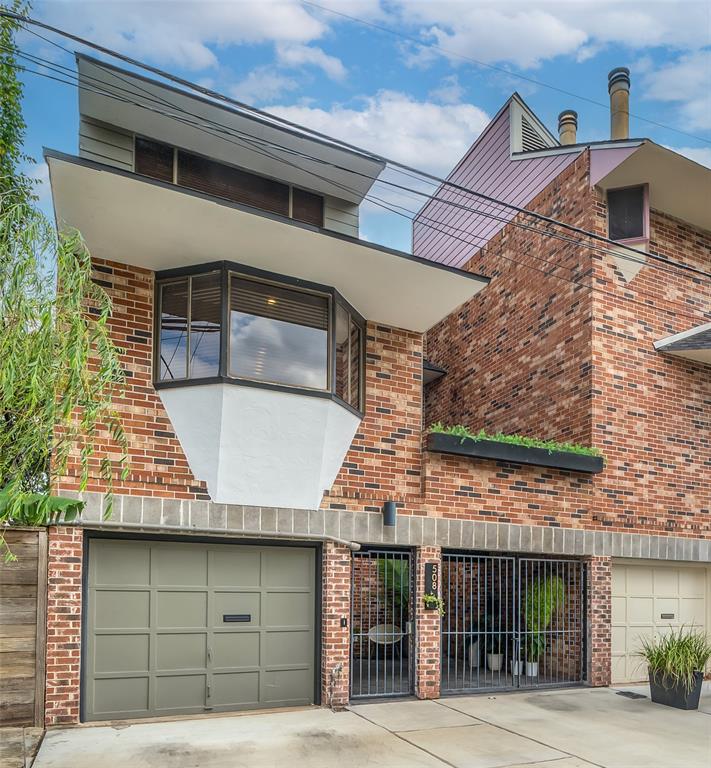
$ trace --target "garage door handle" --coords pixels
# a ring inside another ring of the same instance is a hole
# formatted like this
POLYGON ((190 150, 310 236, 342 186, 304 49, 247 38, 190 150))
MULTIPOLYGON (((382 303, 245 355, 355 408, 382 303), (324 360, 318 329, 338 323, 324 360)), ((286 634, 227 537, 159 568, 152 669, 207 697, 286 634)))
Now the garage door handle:
POLYGON ((240 622, 251 622, 251 614, 223 614, 223 622, 227 623, 240 622))

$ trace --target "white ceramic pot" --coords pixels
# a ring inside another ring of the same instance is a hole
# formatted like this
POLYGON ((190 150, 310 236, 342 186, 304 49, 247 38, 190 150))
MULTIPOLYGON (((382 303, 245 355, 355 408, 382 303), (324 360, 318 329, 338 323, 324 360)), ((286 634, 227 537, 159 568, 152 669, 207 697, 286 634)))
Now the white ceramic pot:
POLYGON ((487 663, 490 670, 495 672, 501 670, 503 659, 503 654, 499 654, 489 653, 487 656, 487 663))
POLYGON ((469 648, 469 663, 470 669, 478 669, 480 666, 480 659, 479 640, 470 643, 469 648))
POLYGON ((521 676, 523 673, 523 666, 524 662, 520 660, 516 661, 511 661, 510 665, 511 667, 511 672, 513 676, 521 676))
POLYGON ((526 662, 526 677, 538 677, 538 662, 526 662))

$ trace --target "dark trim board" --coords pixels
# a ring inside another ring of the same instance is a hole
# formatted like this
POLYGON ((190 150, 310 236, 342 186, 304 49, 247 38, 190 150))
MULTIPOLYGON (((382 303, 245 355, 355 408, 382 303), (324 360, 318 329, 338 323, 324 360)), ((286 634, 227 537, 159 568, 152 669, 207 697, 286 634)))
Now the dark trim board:
POLYGON ((454 435, 439 433, 430 433, 427 438, 427 447, 429 451, 472 458, 487 459, 519 464, 531 465, 592 474, 597 474, 604 469, 604 457, 504 443, 493 440, 464 438, 454 435))
POLYGON ((321 657, 323 606, 323 542, 295 541, 277 541, 266 538, 244 538, 227 540, 223 537, 185 534, 146 534, 123 532, 84 530, 83 535, 82 566, 82 597, 81 630, 79 718, 81 723, 99 721, 87 721, 85 708, 86 704, 85 687, 87 683, 86 657, 88 625, 86 611, 88 599, 89 549, 92 539, 208 544, 217 544, 225 546, 282 547, 310 548, 315 550, 314 597, 315 601, 314 620, 314 705, 319 706, 322 701, 322 680, 321 657))

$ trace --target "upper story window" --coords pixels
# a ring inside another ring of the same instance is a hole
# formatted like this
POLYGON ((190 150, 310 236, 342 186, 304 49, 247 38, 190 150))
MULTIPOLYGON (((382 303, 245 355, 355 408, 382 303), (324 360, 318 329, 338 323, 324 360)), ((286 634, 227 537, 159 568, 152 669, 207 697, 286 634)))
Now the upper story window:
POLYGON ((608 225, 609 239, 622 241, 629 240, 640 240, 648 238, 648 213, 647 190, 645 185, 612 190, 607 191, 608 225))
POLYGON ((158 276, 156 291, 156 353, 155 376, 157 384, 220 380, 289 388, 334 396, 358 411, 363 411, 364 344, 364 321, 334 289, 318 286, 293 285, 221 263, 217 268, 209 264, 202 270, 175 270, 158 276))
POLYGON ((248 205, 322 228, 324 220, 324 200, 322 196, 222 163, 149 139, 136 137, 134 148, 134 166, 136 173, 243 204, 248 205))

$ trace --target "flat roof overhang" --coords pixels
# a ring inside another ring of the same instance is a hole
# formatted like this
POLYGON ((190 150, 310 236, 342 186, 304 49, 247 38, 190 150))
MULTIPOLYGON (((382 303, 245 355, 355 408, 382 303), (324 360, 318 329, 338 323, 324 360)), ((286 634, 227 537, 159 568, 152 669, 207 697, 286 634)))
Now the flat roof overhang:
MULTIPOLYGON (((649 202, 651 208, 671 215, 701 229, 711 231, 711 170, 673 151, 645 139, 638 148, 622 150, 613 145, 607 148, 592 149, 597 153, 609 153, 613 160, 608 163, 610 170, 597 180, 597 185, 604 190, 627 187, 645 183, 649 184, 649 202)), ((599 159, 598 166, 606 169, 604 159, 599 159)))
POLYGON ((654 343, 655 349, 660 352, 677 356, 686 359, 711 365, 711 322, 710 322, 660 340, 654 343))
POLYGON ((224 260, 336 288, 366 320, 423 333, 487 286, 488 278, 432 262, 422 258, 247 207, 69 155, 46 150, 56 219, 60 228, 75 228, 81 233, 92 256, 156 271, 224 260))

